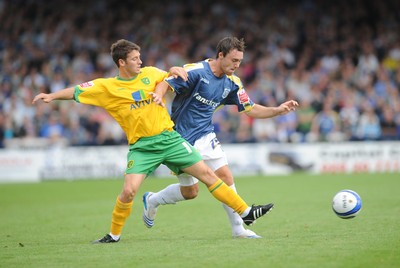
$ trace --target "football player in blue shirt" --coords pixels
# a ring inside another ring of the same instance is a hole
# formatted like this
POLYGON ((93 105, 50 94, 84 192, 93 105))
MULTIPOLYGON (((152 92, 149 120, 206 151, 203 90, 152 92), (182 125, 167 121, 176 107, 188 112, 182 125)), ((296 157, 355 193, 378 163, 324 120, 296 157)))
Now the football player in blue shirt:
MULTIPOLYGON (((163 98, 169 87, 177 94, 172 102, 171 116, 175 124, 175 130, 181 134, 184 138, 198 150, 209 167, 229 186, 236 192, 233 175, 229 168, 226 156, 215 134, 212 119, 213 114, 218 107, 225 105, 234 105, 238 106, 238 111, 254 118, 270 118, 279 115, 283 115, 295 110, 298 105, 297 101, 291 100, 286 102, 277 107, 267 107, 254 103, 247 94, 239 77, 235 76, 234 72, 238 69, 242 61, 245 47, 244 40, 233 37, 226 37, 218 42, 216 59, 207 59, 198 63, 186 64, 184 67, 188 74, 187 82, 180 78, 170 77, 159 83, 153 96, 153 101, 165 107, 163 98)), ((177 174, 180 183, 170 185, 157 193, 146 192, 143 197, 144 208, 143 217, 145 225, 149 228, 153 227, 158 205, 173 204, 180 201, 196 198, 198 191, 198 179, 184 173, 177 174)), ((258 238, 262 237, 252 231, 244 228, 242 218, 228 206, 223 205, 229 219, 232 229, 232 237, 237 238, 258 238)))

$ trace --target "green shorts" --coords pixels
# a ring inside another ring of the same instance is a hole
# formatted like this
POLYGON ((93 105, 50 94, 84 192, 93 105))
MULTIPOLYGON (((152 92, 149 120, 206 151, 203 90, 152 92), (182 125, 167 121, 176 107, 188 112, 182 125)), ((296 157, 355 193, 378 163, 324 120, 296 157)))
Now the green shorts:
POLYGON ((154 172, 154 170, 162 164, 166 165, 170 170, 176 174, 182 173, 182 169, 189 167, 202 160, 201 156, 197 150, 185 140, 181 136, 177 131, 163 131, 161 134, 149 137, 140 138, 135 144, 130 145, 127 158, 128 162, 126 170, 126 174, 145 174, 147 176, 154 172))

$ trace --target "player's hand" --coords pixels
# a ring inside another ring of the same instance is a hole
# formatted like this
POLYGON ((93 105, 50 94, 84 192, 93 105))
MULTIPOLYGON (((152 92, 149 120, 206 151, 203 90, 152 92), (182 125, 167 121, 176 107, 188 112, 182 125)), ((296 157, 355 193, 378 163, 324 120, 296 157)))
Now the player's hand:
POLYGON ((38 100, 42 100, 46 103, 48 103, 52 101, 53 99, 50 94, 41 93, 37 95, 33 98, 32 104, 35 104, 38 100))
POLYGON ((150 92, 149 94, 153 97, 153 102, 157 104, 163 106, 161 107, 165 107, 165 105, 162 100, 162 97, 158 95, 158 94, 154 92, 150 92))
POLYGON ((184 81, 187 81, 188 79, 188 75, 186 71, 183 67, 173 66, 175 67, 171 67, 169 71, 170 75, 174 77, 175 78, 181 77, 184 81))
POLYGON ((278 108, 278 111, 279 115, 284 115, 290 112, 291 111, 295 111, 296 109, 299 105, 297 101, 291 100, 281 104, 278 108))

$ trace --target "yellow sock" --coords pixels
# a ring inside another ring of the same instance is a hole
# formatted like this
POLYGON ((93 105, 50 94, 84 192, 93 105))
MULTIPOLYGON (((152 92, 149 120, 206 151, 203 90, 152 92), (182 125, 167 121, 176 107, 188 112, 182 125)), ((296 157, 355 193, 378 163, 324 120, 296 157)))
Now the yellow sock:
POLYGON ((129 203, 122 203, 117 197, 116 203, 113 210, 112 217, 111 230, 111 234, 120 236, 121 232, 124 225, 131 212, 133 204, 133 201, 129 203))
POLYGON ((240 215, 249 207, 241 197, 226 184, 220 179, 218 179, 218 181, 209 187, 208 188, 208 189, 213 196, 217 199, 223 203, 227 205, 237 212, 240 215))

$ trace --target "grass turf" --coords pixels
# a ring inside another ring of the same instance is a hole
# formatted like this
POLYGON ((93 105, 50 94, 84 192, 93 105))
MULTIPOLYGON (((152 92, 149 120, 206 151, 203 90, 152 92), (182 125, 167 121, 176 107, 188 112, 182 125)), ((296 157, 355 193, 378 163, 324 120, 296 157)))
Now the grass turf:
POLYGON ((153 229, 147 229, 141 221, 142 206, 141 197, 145 191, 157 191, 171 183, 176 183, 176 179, 147 179, 136 197, 133 211, 124 228, 120 243, 93 245, 91 241, 101 237, 108 232, 113 204, 122 186, 122 180, 53 181, 34 184, 0 184, 0 267, 206 267, 400 267, 400 174, 362 174, 316 175, 296 174, 290 176, 244 177, 236 178, 237 190, 249 204, 275 202, 276 208, 250 228, 263 237, 262 239, 232 239, 226 215, 220 204, 216 202, 202 184, 199 196, 194 200, 160 208, 153 229), (352 189, 359 193, 363 202, 363 209, 356 218, 347 220, 338 218, 331 210, 331 200, 335 193, 342 189, 352 189))

